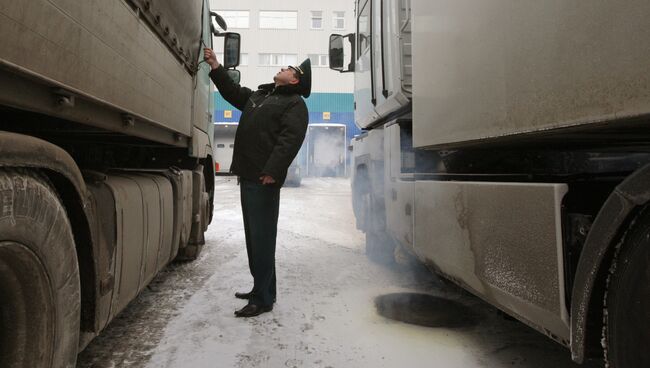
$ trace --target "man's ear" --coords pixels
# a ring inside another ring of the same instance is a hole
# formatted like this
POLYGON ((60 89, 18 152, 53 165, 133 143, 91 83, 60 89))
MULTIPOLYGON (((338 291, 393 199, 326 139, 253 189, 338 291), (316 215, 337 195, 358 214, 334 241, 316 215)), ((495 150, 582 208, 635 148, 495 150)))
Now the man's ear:
POLYGON ((294 78, 288 83, 291 84, 297 84, 299 83, 299 79, 295 78, 294 78))

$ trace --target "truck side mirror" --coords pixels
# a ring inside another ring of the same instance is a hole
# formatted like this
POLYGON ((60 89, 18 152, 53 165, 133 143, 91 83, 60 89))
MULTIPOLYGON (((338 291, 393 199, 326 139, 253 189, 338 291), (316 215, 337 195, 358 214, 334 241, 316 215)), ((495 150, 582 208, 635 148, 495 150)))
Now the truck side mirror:
POLYGON ((343 35, 331 34, 329 41, 329 65, 330 69, 338 71, 342 73, 349 72, 354 72, 354 67, 355 63, 354 54, 355 47, 354 46, 355 41, 354 34, 343 35), (349 49, 346 53, 346 48, 347 50, 345 39, 347 39, 349 47, 349 49), (346 55, 349 55, 349 61, 348 65, 345 65, 345 60, 348 59, 346 55))
POLYGON ((241 36, 237 33, 227 32, 224 36, 224 55, 223 66, 227 69, 239 66, 240 60, 240 56, 241 36))
POLYGON ((227 69, 226 72, 228 76, 235 84, 239 84, 240 83, 241 75, 240 71, 235 69, 227 69))
MULTIPOLYGON (((215 20, 219 27, 223 29, 225 31, 227 31, 227 25, 224 19, 217 13, 213 11, 210 11, 210 14, 211 18, 215 20)), ((211 26, 213 34, 217 37, 220 33, 216 28, 212 22, 211 21, 211 26)))

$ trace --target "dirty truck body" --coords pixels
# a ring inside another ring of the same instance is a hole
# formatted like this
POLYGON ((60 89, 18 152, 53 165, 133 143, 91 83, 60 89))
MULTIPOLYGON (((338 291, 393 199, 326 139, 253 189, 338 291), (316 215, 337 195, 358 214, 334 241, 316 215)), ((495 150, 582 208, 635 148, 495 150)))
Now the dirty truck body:
POLYGON ((357 33, 330 39, 330 64, 335 70, 355 72, 356 123, 366 131, 353 140, 353 203, 358 227, 365 232, 369 257, 409 256, 570 349, 575 362, 602 356, 614 367, 648 366, 648 276, 647 205, 650 198, 650 86, 649 3, 639 0, 622 3, 613 1, 592 2, 548 0, 534 2, 500 1, 357 0, 357 33))
POLYGON ((214 172, 212 157, 211 90, 206 63, 201 63, 201 44, 213 45, 208 1, 197 0, 181 2, 136 0, 92 1, 36 0, 31 1, 0 0, 0 209, 0 367, 74 367, 76 355, 150 282, 157 272, 174 259, 196 259, 204 242, 203 234, 211 218, 214 172))

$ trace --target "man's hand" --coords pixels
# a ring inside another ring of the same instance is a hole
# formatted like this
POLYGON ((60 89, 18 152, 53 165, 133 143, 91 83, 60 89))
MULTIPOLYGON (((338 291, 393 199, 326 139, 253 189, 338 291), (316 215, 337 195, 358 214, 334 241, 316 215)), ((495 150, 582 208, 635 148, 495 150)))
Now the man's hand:
POLYGON ((204 60, 210 65, 212 70, 217 69, 220 65, 220 64, 217 59, 215 54, 212 49, 208 48, 204 48, 204 60))
POLYGON ((276 182, 271 176, 267 175, 264 175, 260 177, 260 180, 263 185, 271 185, 276 183, 276 182))

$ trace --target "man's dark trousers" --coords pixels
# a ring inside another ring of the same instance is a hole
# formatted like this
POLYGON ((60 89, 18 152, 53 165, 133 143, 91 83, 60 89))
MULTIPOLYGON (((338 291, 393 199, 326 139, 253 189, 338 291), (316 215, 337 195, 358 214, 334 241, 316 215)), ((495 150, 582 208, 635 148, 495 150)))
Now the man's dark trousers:
POLYGON ((240 185, 241 202, 245 232, 246 242, 250 271, 254 279, 254 285, 249 303, 261 306, 270 306, 274 303, 276 295, 275 254, 277 229, 280 195, 280 187, 273 185, 263 185, 258 182, 248 180, 241 178, 240 185))

